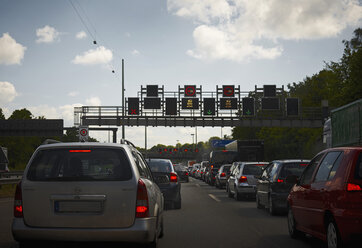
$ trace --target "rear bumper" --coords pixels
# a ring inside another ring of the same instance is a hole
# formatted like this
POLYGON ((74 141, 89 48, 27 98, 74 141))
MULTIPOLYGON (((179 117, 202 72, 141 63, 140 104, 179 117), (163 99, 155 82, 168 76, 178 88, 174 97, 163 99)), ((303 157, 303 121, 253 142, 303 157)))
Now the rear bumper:
POLYGON ((149 217, 151 218, 135 219, 133 226, 126 228, 54 228, 46 228, 30 227, 25 224, 22 218, 14 218, 12 225, 12 233, 15 240, 20 241, 42 240, 53 241, 75 241, 84 242, 93 241, 116 242, 127 242, 148 243, 154 240, 156 229, 156 217, 149 217))
POLYGON ((273 202, 273 206, 281 210, 287 210, 287 200, 289 193, 283 192, 284 193, 279 192, 277 193, 273 192, 272 191, 271 196, 273 202))
POLYGON ((242 186, 238 185, 237 188, 238 193, 243 194, 245 194, 250 195, 255 197, 256 193, 256 186, 254 185, 242 186))
POLYGON ((350 210, 336 211, 334 214, 335 220, 337 224, 342 240, 348 242, 355 237, 359 236, 361 239, 362 233, 362 213, 360 209, 353 209, 355 210, 350 210))
POLYGON ((178 201, 180 197, 180 190, 181 184, 179 183, 170 185, 166 186, 160 186, 160 189, 163 194, 165 202, 171 202, 178 201))

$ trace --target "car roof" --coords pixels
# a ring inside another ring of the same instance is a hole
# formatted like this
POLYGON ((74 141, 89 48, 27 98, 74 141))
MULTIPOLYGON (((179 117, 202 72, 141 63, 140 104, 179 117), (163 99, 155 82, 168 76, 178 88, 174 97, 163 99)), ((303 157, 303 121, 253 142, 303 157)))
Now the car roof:
POLYGON ((61 142, 59 143, 47 144, 39 146, 39 149, 46 148, 54 148, 73 147, 90 147, 88 146, 97 147, 115 147, 113 148, 120 147, 129 147, 134 148, 131 146, 126 144, 112 143, 107 143, 89 142, 61 142))
POLYGON ((270 163, 286 163, 301 162, 310 162, 310 160, 304 159, 287 159, 283 160, 274 160, 270 163))

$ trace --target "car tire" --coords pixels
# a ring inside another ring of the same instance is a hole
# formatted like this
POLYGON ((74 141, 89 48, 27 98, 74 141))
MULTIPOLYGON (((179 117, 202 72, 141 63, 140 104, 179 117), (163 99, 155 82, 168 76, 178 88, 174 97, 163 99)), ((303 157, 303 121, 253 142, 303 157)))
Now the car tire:
POLYGON ((162 238, 164 235, 164 224, 163 219, 162 217, 161 223, 161 227, 159 228, 161 228, 159 236, 159 238, 162 238))
POLYGON ((173 205, 174 205, 174 209, 181 209, 181 197, 176 201, 175 201, 173 205))
POLYGON ((229 198, 233 198, 233 194, 231 192, 229 187, 228 190, 228 196, 229 198))
POLYGON ((277 210, 274 205, 271 195, 269 195, 269 203, 268 201, 269 211, 270 215, 276 215, 277 211, 277 210))
POLYGON ((329 218, 326 228, 327 247, 330 248, 338 248, 342 247, 342 241, 339 233, 338 228, 333 218, 329 218))
POLYGON ((257 209, 263 209, 264 207, 260 202, 260 200, 257 194, 256 195, 256 205, 257 209))
POLYGON ((296 224, 295 220, 294 215, 291 208, 289 206, 288 211, 287 218, 288 224, 288 228, 289 234, 291 238, 295 239, 300 237, 302 233, 298 230, 296 228, 296 224))
POLYGON ((234 199, 237 201, 241 201, 242 198, 240 194, 238 193, 237 188, 235 185, 234 199))

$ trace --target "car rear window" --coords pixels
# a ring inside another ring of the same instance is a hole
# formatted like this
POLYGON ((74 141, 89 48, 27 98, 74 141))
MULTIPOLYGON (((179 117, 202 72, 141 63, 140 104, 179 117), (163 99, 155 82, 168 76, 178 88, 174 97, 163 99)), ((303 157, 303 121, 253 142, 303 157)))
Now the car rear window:
POLYGON ((147 160, 147 161, 152 172, 172 172, 172 163, 168 160, 147 160))
POLYGON ((187 169, 183 166, 179 165, 175 165, 174 168, 176 171, 184 171, 187 169))
POLYGON ((129 162, 123 149, 97 148, 91 147, 87 148, 81 147, 83 148, 59 149, 48 149, 38 151, 31 163, 27 175, 27 179, 33 181, 125 181, 132 178, 132 174, 129 162))
POLYGON ((281 169, 279 176, 280 179, 285 178, 290 175, 294 175, 298 177, 300 177, 304 170, 308 164, 307 162, 295 162, 293 163, 284 163, 281 169))
POLYGON ((242 174, 247 175, 261 175, 263 168, 264 167, 254 164, 247 164, 249 165, 245 165, 243 170, 242 174))
POLYGON ((222 170, 222 172, 230 172, 230 170, 231 166, 224 166, 222 170))

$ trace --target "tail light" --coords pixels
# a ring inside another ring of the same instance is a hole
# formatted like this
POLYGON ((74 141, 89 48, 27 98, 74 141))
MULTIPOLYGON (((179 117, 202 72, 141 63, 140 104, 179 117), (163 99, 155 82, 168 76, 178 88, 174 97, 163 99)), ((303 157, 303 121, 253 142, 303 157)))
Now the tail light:
POLYGON ((184 175, 188 176, 190 174, 186 172, 186 174, 184 175))
POLYGON ((201 176, 203 174, 202 170, 201 172, 201 176))
POLYGON ((136 218, 144 218, 149 217, 149 204, 147 190, 145 183, 141 180, 143 179, 139 179, 138 182, 137 194, 136 207, 136 218))
POLYGON ((348 183, 347 186, 347 191, 362 191, 362 190, 361 186, 356 184, 350 183, 348 183))
POLYGON ((283 183, 285 181, 282 179, 277 179, 278 184, 279 183, 283 183))
POLYGON ((220 173, 222 174, 219 176, 224 177, 227 175, 225 173, 220 173))
POLYGON ((239 183, 243 183, 247 182, 247 177, 245 176, 241 176, 238 181, 239 183))
POLYGON ((175 182, 179 181, 177 180, 178 178, 177 174, 176 174, 172 172, 170 174, 170 182, 175 182))
POLYGON ((23 213, 22 196, 21 181, 17 184, 16 189, 14 201, 14 217, 18 218, 22 218, 23 217, 23 213))

